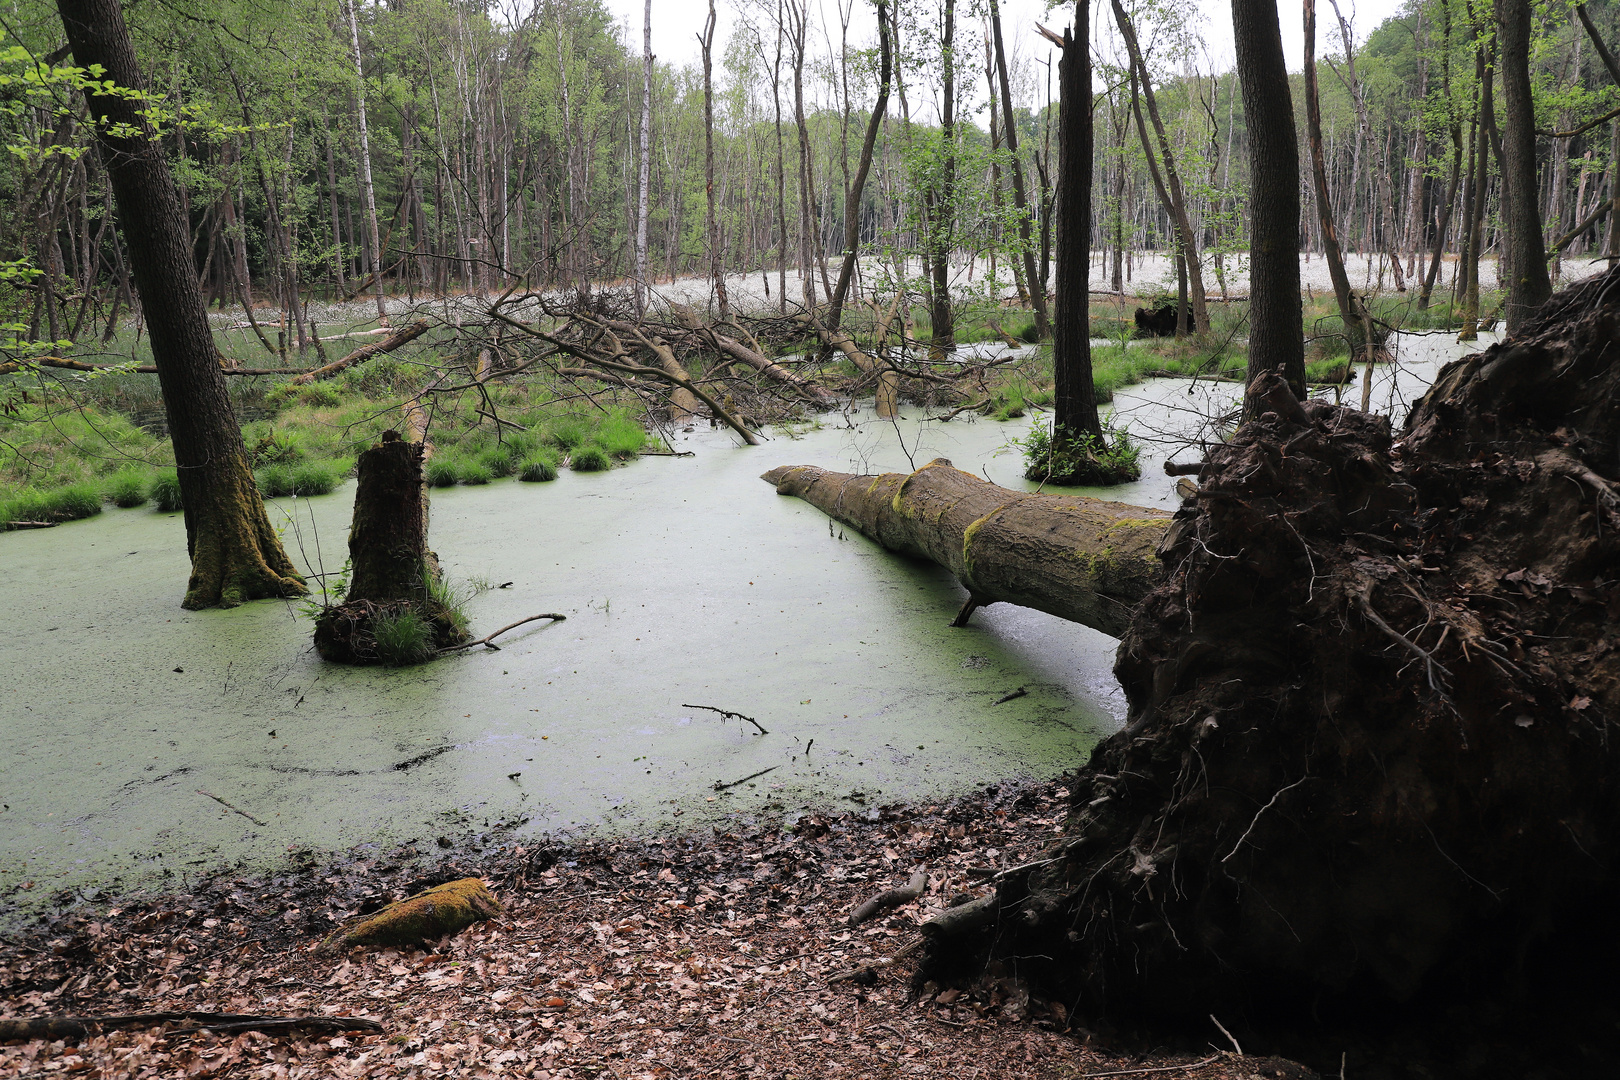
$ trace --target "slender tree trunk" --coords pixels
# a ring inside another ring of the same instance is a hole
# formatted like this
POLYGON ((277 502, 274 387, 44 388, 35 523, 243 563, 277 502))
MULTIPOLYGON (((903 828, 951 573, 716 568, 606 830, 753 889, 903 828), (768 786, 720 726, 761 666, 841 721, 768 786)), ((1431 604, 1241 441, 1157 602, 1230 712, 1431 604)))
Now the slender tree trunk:
POLYGON ((356 91, 357 113, 360 139, 359 158, 362 194, 365 208, 365 221, 370 247, 370 264, 367 271, 375 276, 375 293, 379 324, 386 327, 388 319, 382 281, 383 253, 381 249, 371 164, 370 143, 365 92, 365 82, 355 6, 358 0, 347 0, 346 7, 351 33, 352 56, 357 78, 356 91))
POLYGON ((717 17, 713 0, 709 0, 707 22, 700 38, 703 66, 706 216, 706 231, 711 280, 718 306, 720 322, 730 322, 731 315, 724 277, 723 256, 716 209, 713 133, 712 57, 711 52, 717 17))
MULTIPOLYGON (((1029 287, 1037 334, 1043 340, 1050 336, 1051 330, 1045 295, 1037 275, 1031 220, 1011 96, 1008 68, 1003 42, 998 0, 990 0, 989 9, 994 44, 995 60, 1001 91, 1001 103, 1004 137, 1010 155, 1015 212, 1017 212, 1022 264, 1029 287)), ((1088 185, 1090 173, 1089 159, 1090 134, 1089 129, 1087 133, 1088 185)), ((1086 221, 1089 229, 1089 197, 1088 193, 1086 221)))
POLYGON ((1537 183, 1536 138, 1529 61, 1532 16, 1529 0, 1496 0, 1505 113, 1503 138, 1508 262, 1511 269, 1510 290, 1505 312, 1505 332, 1514 335, 1530 315, 1553 294, 1547 268, 1537 183))
POLYGON ((1299 164, 1292 103, 1275 0, 1232 0, 1238 71, 1247 121, 1251 179, 1250 272, 1251 285, 1248 378, 1251 385, 1262 373, 1275 372, 1285 379, 1298 398, 1305 394, 1299 260, 1299 164))
POLYGON ((648 235, 651 147, 651 121, 652 86, 654 71, 654 56, 652 51, 650 22, 652 11, 652 0, 646 0, 644 17, 643 84, 639 155, 639 195, 636 222, 636 261, 634 293, 638 315, 644 315, 646 310, 646 290, 649 284, 648 269, 648 235))
MULTIPOLYGON (((1162 154, 1163 181, 1159 186, 1172 224, 1178 235, 1178 246, 1184 257, 1188 274, 1195 331, 1201 337, 1209 332, 1209 324, 1202 273, 1197 252, 1197 242, 1188 217, 1183 189, 1174 162, 1174 153, 1159 112, 1150 77, 1141 53, 1133 26, 1120 0, 1113 0, 1113 10, 1133 66, 1140 79, 1142 92, 1158 143, 1158 153, 1162 154)), ((1152 161, 1155 151, 1138 114, 1138 123, 1145 153, 1152 161)))
MULTIPOLYGON (((233 411, 196 277, 188 226, 165 154, 136 101, 117 95, 98 95, 87 88, 86 101, 102 146, 124 233, 140 283, 140 298, 149 332, 178 469, 192 570, 183 607, 231 606, 255 598, 301 595, 303 586, 266 515, 233 411)), ((78 66, 100 65, 119 88, 145 89, 118 0, 58 0, 58 9, 78 66)))
POLYGON ((955 0, 943 0, 940 44, 942 60, 942 89, 939 182, 925 193, 928 230, 928 267, 931 279, 930 316, 932 327, 930 355, 939 358, 955 350, 954 311, 950 294, 949 260, 954 247, 956 138, 955 123, 955 77, 954 32, 955 0))
POLYGON ((1476 157, 1473 174, 1472 212, 1469 219, 1469 241, 1465 256, 1467 280, 1463 299, 1462 326, 1458 340, 1476 340, 1479 320, 1479 283, 1481 255, 1485 237, 1484 228, 1489 179, 1489 137, 1490 119, 1494 110, 1493 97, 1495 37, 1486 44, 1481 44, 1479 58, 1480 82, 1479 111, 1474 140, 1476 157))
POLYGON ((857 169, 845 193, 844 222, 845 226, 844 249, 837 281, 831 296, 827 324, 830 329, 838 328, 857 262, 860 234, 859 226, 861 201, 872 162, 877 137, 886 114, 892 78, 892 56, 886 2, 880 0, 877 4, 880 58, 878 93, 865 133, 857 169))
POLYGON ((1315 56, 1315 0, 1304 0, 1304 79, 1306 99, 1307 134, 1312 162, 1312 172, 1322 245, 1345 333, 1350 338, 1352 357, 1369 359, 1372 340, 1372 325, 1359 298, 1352 292, 1344 266, 1336 227, 1332 215, 1332 206, 1322 145, 1320 108, 1315 56))

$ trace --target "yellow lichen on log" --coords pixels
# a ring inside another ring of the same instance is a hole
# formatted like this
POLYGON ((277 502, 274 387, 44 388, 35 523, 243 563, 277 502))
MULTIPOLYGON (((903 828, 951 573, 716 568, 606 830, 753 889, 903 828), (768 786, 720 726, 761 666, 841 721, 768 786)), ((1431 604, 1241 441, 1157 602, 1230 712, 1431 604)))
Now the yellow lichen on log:
POLYGON ((420 944, 458 933, 474 923, 502 914, 502 907, 479 878, 467 878, 442 884, 388 906, 326 939, 322 948, 340 949, 356 946, 401 947, 420 944))
POLYGON ((1167 512, 1086 497, 1019 492, 999 487, 939 459, 909 474, 853 475, 806 466, 784 466, 763 475, 782 494, 800 497, 891 551, 932 561, 951 570, 979 606, 1003 601, 1041 610, 1118 637, 1124 630, 1136 605, 1161 579, 1157 552, 1172 519, 1167 512))

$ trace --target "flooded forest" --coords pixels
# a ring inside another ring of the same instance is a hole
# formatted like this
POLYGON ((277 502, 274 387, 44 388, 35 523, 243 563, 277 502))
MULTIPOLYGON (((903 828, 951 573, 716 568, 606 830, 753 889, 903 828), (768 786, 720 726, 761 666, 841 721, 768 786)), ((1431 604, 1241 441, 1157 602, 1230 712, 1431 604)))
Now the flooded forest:
POLYGON ((543 1080, 884 1077, 1588 1078, 1620 1061, 1612 913, 1620 899, 1620 775, 1607 714, 1620 704, 1620 13, 1614 0, 1343 1, 725 0, 15 0, 0 16, 0 658, 0 1077, 525 1077, 543 1080))

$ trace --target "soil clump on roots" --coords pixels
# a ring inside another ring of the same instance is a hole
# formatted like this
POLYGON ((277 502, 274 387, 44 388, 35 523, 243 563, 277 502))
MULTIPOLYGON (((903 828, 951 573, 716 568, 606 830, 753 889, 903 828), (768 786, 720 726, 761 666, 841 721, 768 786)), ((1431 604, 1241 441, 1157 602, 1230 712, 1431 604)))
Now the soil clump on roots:
MULTIPOLYGON (((1471 1046, 1438 1066, 1441 1075, 1501 1075, 1504 1040, 1528 1041, 1548 1012, 1581 1001, 1588 1040, 1617 1045, 1613 990, 1599 984, 1614 959, 1615 861, 1620 825, 1612 719, 1620 713, 1620 505, 1612 480, 1620 465, 1620 267, 1554 297, 1518 337, 1446 366, 1396 442, 1386 419, 1319 402, 1298 403, 1279 381, 1257 388, 1266 411, 1209 455, 1162 548, 1167 580, 1140 605, 1120 647, 1115 670, 1130 702, 1127 723, 1074 779, 1067 826, 1035 867, 1001 881, 994 925, 935 945, 928 966, 933 978, 982 979, 1010 973, 1083 1015, 1192 1023, 1207 1038, 1211 1011, 1233 1029, 1311 1060, 1323 1019, 1387 1043, 1398 1016, 1471 1046)), ((1336 1068, 1341 1044, 1311 1063, 1336 1068)))

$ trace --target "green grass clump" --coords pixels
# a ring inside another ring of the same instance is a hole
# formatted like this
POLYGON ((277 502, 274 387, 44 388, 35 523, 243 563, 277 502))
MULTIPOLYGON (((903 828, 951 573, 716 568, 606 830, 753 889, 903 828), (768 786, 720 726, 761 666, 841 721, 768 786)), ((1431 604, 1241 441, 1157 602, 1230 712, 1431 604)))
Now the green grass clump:
POLYGON ((279 464, 289 464, 305 457, 306 438, 302 432, 294 431, 278 431, 272 428, 253 445, 251 453, 254 464, 260 466, 279 464))
POLYGON ((603 420, 592 441, 599 446, 611 457, 622 460, 637 457, 647 440, 646 431, 639 422, 621 413, 616 413, 603 420))
POLYGON ((388 666, 405 666, 424 662, 434 654, 434 629, 427 619, 415 611, 407 609, 402 611, 382 613, 372 622, 371 628, 379 660, 388 666))
POLYGON ((103 491, 106 498, 119 508, 130 508, 142 505, 148 501, 145 474, 131 469, 126 469, 112 475, 106 480, 103 491))
POLYGON ((458 481, 463 462, 459 457, 447 454, 441 454, 433 457, 426 463, 425 474, 428 486, 440 488, 454 486, 458 481))
POLYGON ((348 472, 348 463, 336 461, 307 462, 294 468, 293 477, 296 492, 300 495, 325 495, 331 493, 348 472))
POLYGON ((545 440, 564 451, 571 451, 585 442, 589 434, 586 425, 580 420, 569 416, 552 420, 545 429, 545 440))
POLYGON ((509 447, 503 445, 489 448, 478 453, 474 459, 475 463, 489 472, 495 478, 510 476, 514 470, 514 459, 509 447))
POLYGON ((493 481, 495 475, 487 465, 477 461, 463 461, 458 472, 459 482, 465 485, 487 485, 493 481))
POLYGON ((570 464, 573 470, 583 472, 605 471, 612 467, 612 460, 602 448, 593 444, 578 447, 571 455, 570 464))
POLYGON ((543 451, 537 451, 522 460, 519 472, 519 480, 527 482, 545 482, 557 479, 558 471, 556 459, 543 451))
POLYGON ((183 508, 176 469, 160 470, 152 480, 148 488, 148 496, 155 505, 157 511, 165 513, 177 512, 183 508))
POLYGON ((272 464, 259 469, 255 474, 255 479, 261 495, 265 497, 284 497, 294 494, 293 470, 291 466, 283 464, 272 464))
POLYGON ((50 490, 25 492, 0 503, 0 529, 11 529, 21 522, 44 523, 56 523, 86 518, 100 513, 103 507, 100 490, 92 483, 82 482, 50 490))

